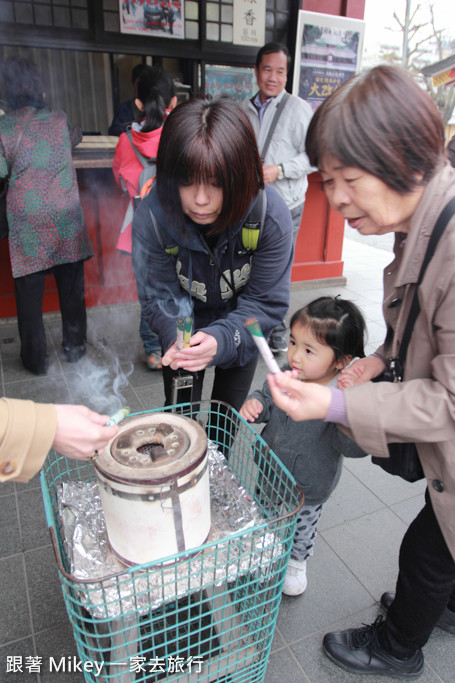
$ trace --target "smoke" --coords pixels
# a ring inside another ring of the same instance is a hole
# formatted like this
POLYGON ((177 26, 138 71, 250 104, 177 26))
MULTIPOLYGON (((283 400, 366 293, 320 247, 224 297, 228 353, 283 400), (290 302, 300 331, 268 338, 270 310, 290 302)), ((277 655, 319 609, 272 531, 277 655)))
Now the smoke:
POLYGON ((170 294, 169 298, 160 298, 156 300, 158 306, 162 312, 168 317, 177 320, 177 318, 184 318, 193 314, 193 307, 192 300, 187 297, 183 297, 177 300, 170 294))
MULTIPOLYGON (((113 335, 113 339, 119 339, 122 335, 122 331, 130 329, 135 331, 139 328, 135 318, 138 312, 134 311, 134 325, 131 310, 123 315, 121 311, 115 311, 115 322, 111 314, 98 320, 89 319, 87 352, 74 367, 74 372, 67 373, 67 382, 73 401, 87 405, 94 410, 101 413, 111 415, 128 403, 124 396, 125 388, 131 388, 128 379, 134 369, 132 354, 137 354, 137 345, 130 339, 126 340, 127 358, 120 360, 119 356, 109 343, 102 335, 102 330, 106 328, 106 321, 111 322, 109 332, 113 335)), ((136 337, 139 343, 139 333, 136 337)))
POLYGON ((76 374, 67 380, 72 396, 77 397, 78 401, 90 406, 94 410, 101 413, 110 415, 114 413, 127 403, 122 390, 129 385, 128 378, 133 371, 133 365, 130 361, 122 367, 118 358, 105 345, 104 350, 110 358, 108 364, 101 367, 89 357, 85 356, 78 362, 76 374))

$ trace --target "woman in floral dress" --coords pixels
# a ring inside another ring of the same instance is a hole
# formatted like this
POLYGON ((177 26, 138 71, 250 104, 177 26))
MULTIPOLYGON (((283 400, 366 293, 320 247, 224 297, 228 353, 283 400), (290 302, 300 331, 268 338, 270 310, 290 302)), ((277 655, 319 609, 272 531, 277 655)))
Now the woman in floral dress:
POLYGON ((69 126, 64 112, 50 110, 45 103, 38 71, 35 65, 23 58, 9 58, 3 66, 3 94, 8 106, 8 113, 0 118, 0 178, 8 178, 7 213, 9 228, 9 249, 16 296, 18 326, 21 345, 20 354, 24 367, 36 374, 47 374, 49 361, 42 315, 42 305, 45 275, 52 272, 57 285, 62 318, 63 352, 67 362, 76 362, 85 352, 87 326, 84 287, 84 261, 93 255, 81 208, 76 176, 71 154, 72 147, 80 141, 81 133, 69 126))

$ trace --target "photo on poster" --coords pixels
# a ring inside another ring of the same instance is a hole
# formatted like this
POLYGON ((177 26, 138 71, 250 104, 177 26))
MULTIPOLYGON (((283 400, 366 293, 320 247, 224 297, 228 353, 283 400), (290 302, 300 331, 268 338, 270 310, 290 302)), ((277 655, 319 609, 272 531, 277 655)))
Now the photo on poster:
POLYGON ((315 111, 323 100, 345 81, 360 71, 365 22, 362 20, 304 11, 299 11, 293 85, 293 94, 305 99, 315 111))
POLYGON ((184 39, 184 0, 119 0, 120 29, 122 33, 181 39, 184 39))
POLYGON ((229 95, 235 101, 240 103, 246 99, 251 97, 258 91, 257 83, 253 67, 235 67, 220 65, 205 64, 205 95, 212 98, 218 95, 223 94, 229 95))

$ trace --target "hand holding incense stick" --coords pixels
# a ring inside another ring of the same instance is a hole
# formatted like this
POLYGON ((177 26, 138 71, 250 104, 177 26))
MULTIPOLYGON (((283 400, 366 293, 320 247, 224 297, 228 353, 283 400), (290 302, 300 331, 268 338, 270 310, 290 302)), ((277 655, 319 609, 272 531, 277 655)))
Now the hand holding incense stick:
POLYGON ((257 346, 259 351, 269 370, 273 375, 281 372, 279 367, 267 342, 264 337, 258 321, 256 318, 250 318, 245 323, 245 325, 251 334, 257 346))
MULTIPOLYGON (((111 426, 116 425, 120 422, 130 413, 130 409, 128 406, 124 406, 111 416, 105 424, 105 426, 111 426)), ((95 461, 98 456, 98 450, 95 450, 93 456, 90 458, 95 461)))

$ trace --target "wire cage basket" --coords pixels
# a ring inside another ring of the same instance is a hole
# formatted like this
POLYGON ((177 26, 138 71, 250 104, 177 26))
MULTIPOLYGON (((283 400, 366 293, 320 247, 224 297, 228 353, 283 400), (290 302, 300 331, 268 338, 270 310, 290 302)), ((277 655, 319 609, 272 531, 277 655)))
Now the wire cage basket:
POLYGON ((281 598, 282 587, 292 544, 298 512, 303 503, 303 495, 292 476, 256 431, 226 404, 212 401, 174 406, 139 414, 170 411, 188 416, 204 426, 211 443, 225 456, 230 479, 257 511, 252 523, 237 531, 210 535, 203 546, 149 563, 127 567, 106 575, 81 578, 73 574, 67 539, 61 515, 61 490, 63 485, 97 486, 94 464, 65 458, 54 452, 50 453, 41 474, 41 484, 49 529, 56 557, 64 600, 87 683, 159 683, 163 681, 193 683, 262 683, 265 674, 281 598))

